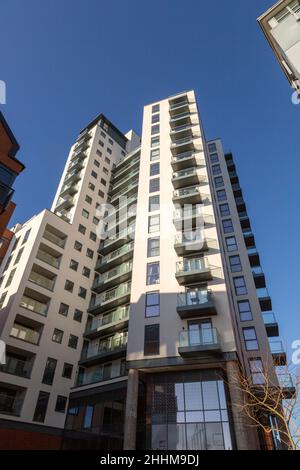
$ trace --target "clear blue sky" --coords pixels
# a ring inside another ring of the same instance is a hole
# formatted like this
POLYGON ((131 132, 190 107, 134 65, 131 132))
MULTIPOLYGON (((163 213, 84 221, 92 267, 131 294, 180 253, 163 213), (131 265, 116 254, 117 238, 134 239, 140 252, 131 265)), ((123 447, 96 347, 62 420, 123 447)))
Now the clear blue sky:
POLYGON ((280 323, 282 336, 288 346, 295 339, 300 339, 300 314, 298 297, 300 285, 299 266, 299 236, 300 228, 299 205, 299 128, 300 106, 291 105, 291 90, 255 19, 276 0, 233 0, 209 2, 202 0, 117 0, 113 1, 93 0, 2 0, 0 23, 1 60, 0 79, 7 83, 7 104, 1 107, 21 146, 19 157, 28 167, 15 184, 17 208, 13 220, 22 222, 50 205, 70 146, 80 129, 98 113, 103 112, 123 131, 133 128, 140 130, 143 105, 181 91, 193 88, 197 93, 207 138, 221 137, 226 150, 233 151, 271 295, 274 309, 280 323))

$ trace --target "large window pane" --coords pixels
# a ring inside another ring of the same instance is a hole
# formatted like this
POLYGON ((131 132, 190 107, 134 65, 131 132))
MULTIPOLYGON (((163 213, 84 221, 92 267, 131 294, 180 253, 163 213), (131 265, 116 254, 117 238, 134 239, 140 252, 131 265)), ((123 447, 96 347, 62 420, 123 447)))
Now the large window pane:
POLYGON ((205 450, 205 431, 204 424, 202 423, 197 423, 193 424, 187 424, 186 426, 187 442, 187 449, 190 450, 205 450))
POLYGON ((186 450, 185 424, 169 424, 168 427, 168 449, 171 450, 186 450))
POLYGON ((167 425, 153 425, 152 428, 152 450, 166 450, 168 449, 167 442, 167 425))
POLYGON ((204 405, 204 409, 207 410, 219 409, 219 404, 217 386, 217 382, 213 381, 208 381, 206 382, 202 382, 203 397, 204 405))
POLYGON ((201 383, 199 382, 194 382, 190 383, 186 383, 184 384, 185 394, 185 404, 186 410, 201 410, 203 409, 202 398, 201 387, 201 383))
POLYGON ((224 450, 223 435, 222 428, 222 424, 220 423, 208 423, 205 425, 206 429, 206 434, 207 450, 224 450))

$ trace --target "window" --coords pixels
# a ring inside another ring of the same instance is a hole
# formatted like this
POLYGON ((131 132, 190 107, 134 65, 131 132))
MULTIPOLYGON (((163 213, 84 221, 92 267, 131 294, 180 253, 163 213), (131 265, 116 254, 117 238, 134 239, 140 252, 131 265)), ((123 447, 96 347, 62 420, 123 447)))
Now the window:
POLYGON ((253 320, 250 303, 248 302, 250 301, 246 300, 244 301, 240 301, 238 302, 238 306, 240 318, 241 321, 251 321, 253 320))
POLYGON ((92 170, 91 175, 93 178, 97 179, 98 175, 94 170, 92 170))
POLYGON ((92 220, 93 224, 98 225, 100 221, 99 218, 98 218, 94 216, 93 218, 93 222, 92 220))
POLYGON ((64 413, 66 408, 67 401, 67 397, 62 396, 58 395, 57 398, 56 402, 55 411, 58 412, 64 413))
POLYGON ((154 147, 158 147, 160 144, 160 140, 159 136, 155 137, 152 137, 151 140, 151 145, 152 149, 154 147))
POLYGON ((52 358, 50 358, 48 357, 45 368, 42 381, 43 384, 52 385, 54 378, 57 362, 57 360, 52 358))
POLYGON ((160 125, 158 124, 154 125, 151 128, 151 133, 152 135, 159 134, 160 130, 160 125))
POLYGON ((82 275, 85 277, 89 278, 90 276, 90 272, 92 271, 88 268, 84 266, 82 271, 82 275))
POLYGON ((69 307, 68 305, 64 303, 60 303, 60 305, 58 313, 64 316, 67 316, 68 315, 69 307))
POLYGON ((256 335, 256 332, 254 327, 250 327, 248 328, 243 328, 243 334, 245 342, 246 350, 248 351, 259 350, 258 343, 256 335))
POLYGON ((263 366, 262 360, 259 358, 253 358, 249 360, 250 372, 251 372, 252 380, 253 385, 261 385, 265 384, 266 381, 263 366))
POLYGON ((100 147, 104 147, 104 142, 101 140, 99 140, 98 143, 100 146, 100 147))
POLYGON ((18 251, 14 264, 15 265, 20 261, 22 254, 24 250, 24 247, 23 247, 18 251))
POLYGON ((105 179, 101 178, 101 180, 100 181, 103 186, 106 186, 107 183, 105 179))
POLYGON ((244 277, 242 275, 241 277, 237 277, 233 279, 234 284, 235 288, 236 295, 246 295, 247 293, 247 291, 244 277))
POLYGON ((221 217, 228 216, 230 215, 230 211, 229 206, 226 202, 225 204, 221 204, 219 207, 220 211, 220 215, 221 217))
POLYGON ((149 206, 148 208, 149 212, 156 211, 160 209, 160 196, 158 195, 154 196, 149 197, 149 206))
POLYGON ((103 167, 103 170, 104 174, 108 175, 109 174, 109 170, 107 168, 103 167))
POLYGON ((221 168, 219 164, 215 165, 212 166, 212 171, 213 175, 217 175, 221 173, 221 168))
POLYGON ((159 174, 160 172, 160 164, 158 163, 152 163, 150 166, 150 176, 154 176, 159 174))
POLYGON ((153 105, 152 108, 152 112, 153 114, 159 112, 160 110, 160 104, 155 104, 157 105, 153 105))
POLYGON ((81 224, 79 224, 78 231, 84 235, 86 232, 86 227, 81 224))
POLYGON ((88 184, 88 188, 93 191, 95 190, 95 185, 93 183, 89 182, 88 184))
POLYGON ((72 259, 71 259, 69 267, 71 267, 69 268, 75 271, 77 271, 79 264, 78 262, 72 259))
POLYGON ((212 164, 215 163, 219 162, 219 158, 217 153, 214 153, 210 154, 210 160, 212 164))
POLYGON ((66 378, 71 379, 72 375, 73 367, 74 366, 68 363, 64 363, 62 375, 62 377, 66 378))
POLYGON ((102 153, 98 148, 96 151, 96 154, 100 157, 102 157, 102 153))
POLYGON ((74 282, 70 281, 71 280, 66 280, 64 289, 67 291, 72 293, 74 288, 74 282))
POLYGON ((94 161, 94 165, 99 168, 100 166, 100 162, 99 161, 95 159, 94 161))
POLYGON ((221 176, 217 177, 214 178, 214 180, 216 189, 217 188, 224 186, 224 184, 223 177, 221 176))
POLYGON ((147 266, 147 285, 159 284, 159 262, 155 262, 157 263, 148 263, 147 266))
MULTIPOLYGON (((100 133, 103 138, 106 138, 106 136, 105 132, 101 131, 100 133)), ((100 144, 100 141, 99 142, 100 144)))
POLYGON ((159 325, 157 324, 155 325, 146 325, 145 327, 144 340, 144 355, 155 355, 159 354, 159 325))
POLYGON ((107 151, 111 156, 112 152, 112 148, 111 150, 108 146, 107 149, 107 151))
POLYGON ((89 248, 87 248, 86 255, 88 257, 91 259, 93 259, 94 253, 94 251, 89 248))
POLYGON ((160 179, 158 178, 154 178, 149 181, 149 191, 150 193, 159 191, 160 189, 160 179))
POLYGON ((101 190, 99 190, 98 193, 99 196, 103 198, 104 196, 104 192, 101 190))
POLYGON ((223 229, 224 233, 232 233, 234 231, 232 221, 231 219, 227 219, 222 221, 223 229))
POLYGON ((242 270, 242 268, 240 258, 237 254, 236 256, 230 256, 229 259, 230 264, 231 272, 241 272, 242 270))
POLYGON ((22 243, 23 244, 28 240, 30 233, 31 229, 27 230, 24 236, 22 243))
POLYGON ((87 219, 89 218, 89 213, 86 209, 82 209, 82 216, 87 219))
POLYGON ((52 336, 52 341, 60 344, 61 342, 62 344, 63 335, 63 331, 55 328, 52 336))
POLYGON ((5 273, 3 272, 7 271, 8 268, 11 262, 12 258, 12 253, 7 260, 7 261, 2 273, 5 273))
POLYGON ((229 252, 236 251, 238 249, 235 236, 231 236, 233 237, 228 237, 224 240, 226 240, 227 251, 229 252))
POLYGON ((109 138, 109 144, 112 145, 114 144, 113 140, 109 138))
POLYGON ((152 124, 158 123, 160 120, 160 114, 154 114, 156 115, 152 115, 152 124))
POLYGON ((19 242, 20 238, 21 237, 17 238, 16 238, 14 242, 14 244, 12 248, 11 253, 15 250, 19 242))
POLYGON ((109 158, 107 157, 105 157, 105 161, 109 166, 111 162, 109 158))
POLYGON ((160 228, 160 216, 159 214, 157 215, 153 215, 148 217, 148 233, 150 233, 159 232, 160 228))
POLYGON ((210 143, 212 144, 208 144, 208 148, 209 152, 216 152, 217 148, 216 149, 216 144, 214 143, 210 143))
POLYGON ((156 292, 150 292, 146 293, 145 314, 147 318, 159 316, 160 314, 160 296, 159 291, 154 291, 156 292))
POLYGON ((96 233, 95 233, 91 231, 89 237, 92 241, 96 241, 97 237, 96 233))
POLYGON ((81 323, 83 315, 83 312, 81 310, 77 309, 75 309, 74 313, 73 320, 78 322, 81 323))
POLYGON ((217 200, 220 201, 226 201, 227 199, 226 192, 223 188, 222 190, 218 190, 217 193, 217 200))
POLYGON ((0 300, 0 307, 1 309, 5 301, 7 294, 7 292, 5 292, 1 295, 0 300))
POLYGON ((84 299, 86 298, 87 293, 87 289, 84 288, 80 286, 78 292, 78 296, 84 299))
POLYGON ((9 275, 6 283, 5 288, 10 286, 13 279, 14 275, 16 271, 16 267, 15 269, 12 269, 9 275))
POLYGON ((148 258, 149 257, 159 256, 160 252, 160 241, 159 237, 154 237, 156 238, 152 238, 148 239, 147 254, 148 258))
POLYGON ((92 204, 92 198, 90 196, 86 195, 85 200, 85 202, 89 203, 87 204, 92 204))
POLYGON ((151 150, 150 155, 150 159, 151 161, 155 161, 160 159, 160 149, 159 148, 151 150))
POLYGON ((43 423, 45 419, 46 414, 49 400, 50 394, 46 392, 40 391, 39 394, 34 414, 33 419, 33 421, 39 422, 43 423))
POLYGON ((68 342, 68 346, 71 348, 76 349, 78 344, 78 337, 74 335, 70 334, 69 340, 68 342))
POLYGON ((87 405, 85 409, 85 412, 83 426, 84 429, 89 429, 93 426, 92 425, 94 410, 94 406, 92 405, 87 405))

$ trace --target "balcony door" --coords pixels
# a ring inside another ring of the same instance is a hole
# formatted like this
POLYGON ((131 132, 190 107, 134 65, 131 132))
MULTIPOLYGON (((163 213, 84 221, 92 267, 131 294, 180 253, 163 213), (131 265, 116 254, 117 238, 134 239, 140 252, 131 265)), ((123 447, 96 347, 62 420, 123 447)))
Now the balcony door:
POLYGON ((186 294, 187 304, 190 305, 200 305, 198 304, 203 303, 204 300, 207 300, 207 286, 205 285, 198 285, 196 286, 187 287, 186 290, 186 294))
POLYGON ((188 322, 189 339, 189 343, 192 347, 194 345, 198 345, 213 344, 213 333, 211 320, 207 319, 208 320, 196 320, 188 322))

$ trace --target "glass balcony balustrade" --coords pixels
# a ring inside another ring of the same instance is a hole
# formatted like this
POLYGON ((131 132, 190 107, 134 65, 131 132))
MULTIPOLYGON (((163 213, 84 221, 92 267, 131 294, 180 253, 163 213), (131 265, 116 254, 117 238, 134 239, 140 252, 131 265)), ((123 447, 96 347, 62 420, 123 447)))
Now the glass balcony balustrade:
POLYGON ((50 279, 40 274, 33 271, 30 275, 28 280, 48 290, 53 291, 55 283, 55 279, 50 279))
POLYGON ((98 341, 90 343, 85 353, 83 354, 82 359, 89 359, 96 356, 107 355, 108 353, 112 353, 122 349, 126 348, 127 344, 127 334, 119 335, 111 337, 98 341))
POLYGON ((14 416, 19 416, 21 412, 21 410, 23 403, 23 399, 19 397, 18 397, 17 393, 14 397, 13 395, 9 393, 5 394, 6 393, 0 393, 0 413, 1 413, 14 416))
POLYGON ((115 301, 119 298, 130 295, 131 287, 131 282, 127 282, 129 283, 124 283, 112 289, 110 289, 96 296, 95 297, 91 302, 90 308, 94 308, 102 305, 106 306, 107 303, 115 301))
POLYGON ((179 348, 182 348, 186 350, 190 348, 196 350, 194 351, 200 350, 219 349, 220 345, 220 341, 218 332, 216 328, 210 327, 203 328, 199 327, 195 327, 195 328, 179 332, 179 348))
POLYGON ((134 242, 130 242, 118 249, 113 251, 107 255, 102 257, 97 263, 96 268, 96 269, 106 265, 118 258, 119 258, 128 253, 132 251, 133 251, 134 246, 134 242))
POLYGON ((43 237, 49 241, 62 248, 64 248, 66 242, 66 238, 61 238, 55 234, 49 231, 45 230, 43 237))
POLYGON ((57 258, 46 252, 40 249, 39 249, 37 253, 36 257, 42 261, 54 267, 59 268, 60 262, 60 258, 61 257, 57 258))
POLYGON ((114 323, 121 322, 122 322, 129 319, 129 314, 130 308, 129 306, 125 306, 116 309, 108 314, 102 315, 99 317, 94 317, 91 322, 88 326, 86 332, 87 335, 90 332, 104 328, 114 323))
POLYGON ((14 323, 14 324, 11 331, 10 336, 36 345, 38 344, 40 336, 39 332, 34 330, 31 328, 27 327, 24 325, 22 325, 14 323))
POLYGON ((97 278, 95 280, 93 284, 93 289, 98 290, 96 289, 108 283, 110 284, 110 281, 116 280, 117 282, 116 278, 121 277, 126 274, 130 274, 132 270, 132 262, 126 262, 102 274, 97 278))
POLYGON ((47 314, 48 309, 48 305, 26 296, 23 296, 20 302, 20 307, 30 310, 41 315, 46 316, 47 314))
POLYGON ((203 290, 193 290, 182 293, 177 294, 177 306, 179 307, 194 306, 198 306, 206 304, 212 301, 212 295, 211 291, 205 289, 203 290))
POLYGON ((31 364, 30 361, 22 360, 13 356, 7 353, 6 358, 6 364, 0 364, 0 372, 2 372, 17 376, 19 377, 28 378, 30 377, 31 368, 31 364))

